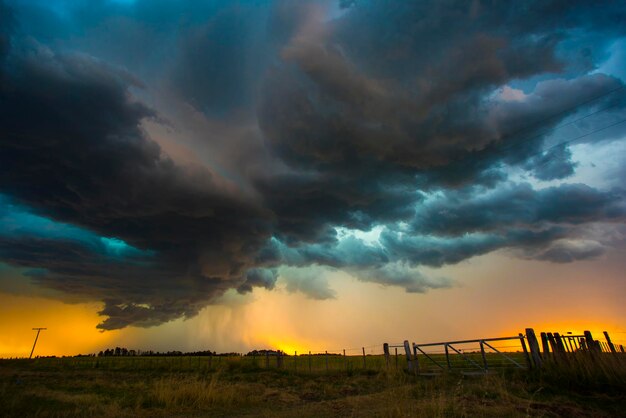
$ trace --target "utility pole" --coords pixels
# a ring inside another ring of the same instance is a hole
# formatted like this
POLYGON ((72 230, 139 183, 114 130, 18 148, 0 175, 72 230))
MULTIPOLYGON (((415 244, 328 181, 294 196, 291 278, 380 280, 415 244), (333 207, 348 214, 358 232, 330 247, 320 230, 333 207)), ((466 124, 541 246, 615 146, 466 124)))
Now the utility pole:
POLYGON ((37 332, 36 337, 34 342, 33 347, 30 354, 29 359, 31 359, 39 336, 41 330, 47 330, 47 328, 32 328, 32 330, 36 330, 37 332))

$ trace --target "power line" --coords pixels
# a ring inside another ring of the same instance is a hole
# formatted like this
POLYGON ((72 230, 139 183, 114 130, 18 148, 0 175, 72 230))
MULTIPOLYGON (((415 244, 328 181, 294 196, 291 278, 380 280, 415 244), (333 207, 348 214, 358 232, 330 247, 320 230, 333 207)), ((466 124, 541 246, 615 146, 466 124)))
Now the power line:
MULTIPOLYGON (((595 111, 573 120, 554 127, 538 133, 532 136, 525 138, 526 139, 531 139, 539 137, 543 135, 557 130, 577 123, 585 119, 600 113, 604 112, 620 105, 622 103, 615 103, 613 104, 602 108, 595 111)), ((519 144, 515 144, 512 146, 516 146, 519 144)))
MULTIPOLYGON (((592 131, 576 137, 565 141, 560 142, 549 147, 535 154, 530 154, 533 156, 545 153, 551 150, 564 145, 569 144, 578 140, 594 134, 608 129, 626 122, 626 118, 622 119, 622 120, 592 131)), ((535 165, 534 167, 540 167, 546 164, 550 159, 549 157, 547 160, 535 165)))
MULTIPOLYGON (((559 116, 564 115, 574 110, 608 96, 614 93, 622 90, 626 88, 626 85, 620 85, 622 86, 610 90, 606 92, 574 105, 561 110, 547 117, 538 120, 526 126, 521 128, 516 131, 503 136, 500 140, 508 139, 514 137, 523 132, 531 129, 542 124, 551 120, 559 116)), ((616 104, 608 107, 614 107, 616 104)))
MULTIPOLYGON (((506 146, 492 149, 490 154, 501 155, 517 147, 525 145, 528 140, 540 137, 549 133, 573 124, 616 107, 622 104, 622 102, 616 102, 570 121, 544 130, 516 141, 506 146)), ((522 132, 527 131, 536 126, 540 126, 543 123, 581 107, 612 94, 625 89, 626 84, 562 110, 552 115, 535 122, 513 133, 502 136, 499 141, 509 140, 522 132)), ((531 157, 538 155, 557 147, 570 143, 625 122, 626 118, 622 120, 571 139, 556 144, 550 147, 529 155, 531 157)), ((480 156, 476 156, 476 160, 482 160, 488 158, 490 153, 488 152, 480 156)), ((547 163, 549 159, 537 165, 535 166, 540 166, 547 163)))
MULTIPOLYGON (((557 126, 549 128, 518 140, 517 141, 506 146, 494 149, 492 153, 501 154, 520 146, 525 145, 526 141, 540 137, 549 133, 577 123, 585 119, 616 107, 623 103, 617 102, 599 109, 580 117, 557 126)), ((505 135, 499 139, 499 142, 512 139, 520 133, 529 130, 534 126, 541 125, 541 122, 545 122, 554 118, 560 115, 565 114, 575 109, 583 106, 601 98, 605 97, 618 91, 623 90, 626 86, 622 86, 622 87, 615 89, 594 98, 578 104, 561 111, 544 119, 540 122, 534 123, 511 134, 505 135)), ((486 154, 484 158, 488 157, 486 154)))
POLYGON ((32 328, 32 330, 36 330, 37 332, 32 349, 30 354, 29 359, 31 359, 37 342, 39 335, 41 330, 47 330, 47 328, 40 327, 38 328, 32 328))

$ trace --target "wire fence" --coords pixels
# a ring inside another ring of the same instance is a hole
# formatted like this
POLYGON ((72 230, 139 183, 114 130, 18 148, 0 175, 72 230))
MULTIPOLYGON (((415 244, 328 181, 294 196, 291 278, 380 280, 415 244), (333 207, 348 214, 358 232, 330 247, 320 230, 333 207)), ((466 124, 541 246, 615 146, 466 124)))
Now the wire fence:
MULTIPOLYGON (((67 370, 96 369, 114 371, 210 372, 224 369, 241 370, 279 369, 301 373, 336 372, 381 371, 388 368, 381 346, 379 349, 370 348, 363 356, 363 349, 333 352, 329 351, 300 354, 289 354, 281 352, 276 352, 252 355, 178 356, 95 356, 73 357, 40 357, 32 359, 10 359, 0 360, 0 364, 11 362, 19 362, 30 368, 37 370, 67 370)), ((395 367, 399 370, 406 368, 406 360, 399 353, 395 362, 395 367)))
POLYGON ((527 369, 541 366, 541 362, 547 359, 582 351, 619 354, 624 353, 623 334, 613 341, 606 332, 604 341, 595 340, 588 331, 581 335, 540 332, 540 339, 532 329, 526 329, 526 335, 468 340, 421 343, 397 342, 342 349, 324 350, 288 353, 276 350, 256 350, 245 355, 229 354, 199 355, 179 353, 175 355, 115 355, 64 357, 38 357, 31 360, 23 359, 0 360, 0 365, 7 362, 24 362, 25 366, 37 370, 67 370, 96 369, 114 371, 208 372, 220 370, 265 370, 276 369, 298 373, 316 373, 386 371, 403 370, 425 375, 455 371, 463 373, 483 373, 507 369, 527 369))

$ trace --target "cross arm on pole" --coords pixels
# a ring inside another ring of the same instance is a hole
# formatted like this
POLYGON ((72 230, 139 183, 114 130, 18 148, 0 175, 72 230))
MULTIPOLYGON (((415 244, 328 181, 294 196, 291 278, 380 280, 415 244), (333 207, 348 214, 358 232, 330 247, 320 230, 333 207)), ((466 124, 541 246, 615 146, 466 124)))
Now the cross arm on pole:
POLYGON ((32 330, 36 330, 37 332, 35 340, 30 354, 29 359, 31 359, 39 336, 41 330, 47 330, 47 328, 43 327, 35 327, 37 328, 32 328, 32 330))

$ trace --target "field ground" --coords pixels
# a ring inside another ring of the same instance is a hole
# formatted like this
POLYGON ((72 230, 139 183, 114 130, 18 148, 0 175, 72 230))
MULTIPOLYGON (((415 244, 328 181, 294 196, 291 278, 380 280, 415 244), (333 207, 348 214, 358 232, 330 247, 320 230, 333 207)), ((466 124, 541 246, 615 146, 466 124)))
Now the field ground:
POLYGON ((348 358, 347 370, 338 368, 346 365, 345 359, 333 358, 335 368, 327 372, 318 368, 325 359, 317 358, 313 372, 306 371, 307 360, 301 359, 291 369, 287 359, 282 370, 263 368, 264 360, 244 361, 240 358, 224 358, 208 367, 206 358, 149 359, 143 358, 109 359, 72 359, 0 360, 0 416, 13 417, 126 417, 246 416, 253 417, 500 417, 626 417, 626 358, 620 355, 607 355, 599 360, 571 357, 566 367, 552 364, 541 373, 510 369, 479 376, 468 376, 457 373, 447 373, 431 377, 410 375, 393 367, 387 370, 380 359, 368 359, 375 367, 368 370, 357 369, 359 358, 348 358))

